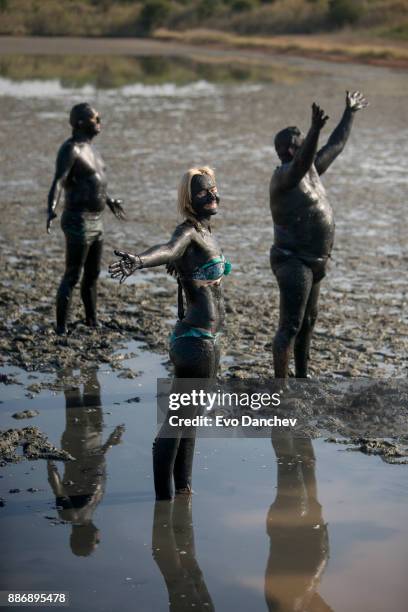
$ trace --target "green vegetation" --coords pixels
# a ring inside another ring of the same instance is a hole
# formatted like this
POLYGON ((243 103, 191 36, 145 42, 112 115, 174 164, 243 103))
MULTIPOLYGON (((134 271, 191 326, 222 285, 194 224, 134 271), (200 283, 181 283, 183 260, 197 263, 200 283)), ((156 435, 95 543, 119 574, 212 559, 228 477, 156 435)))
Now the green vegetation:
POLYGON ((137 23, 140 29, 144 33, 150 33, 158 27, 164 25, 165 21, 171 12, 171 5, 169 0, 147 0, 141 9, 137 23))
POLYGON ((408 47, 388 44, 371 43, 369 39, 361 39, 360 34, 355 34, 351 43, 349 33, 343 41, 341 37, 333 35, 300 36, 286 35, 265 37, 252 35, 246 36, 211 30, 189 30, 178 32, 159 29, 154 34, 155 38, 165 41, 173 40, 184 44, 203 46, 220 45, 225 49, 263 50, 273 52, 301 55, 309 57, 321 57, 334 61, 355 61, 380 65, 391 65, 406 68, 408 64, 408 47))
POLYGON ((213 29, 245 34, 263 35, 312 33, 330 31, 345 27, 369 28, 374 33, 402 39, 407 37, 407 18, 408 0, 11 0, 0 0, 0 34, 35 35, 126 36, 138 36, 149 35, 160 26, 173 30, 199 28, 213 29))
POLYGON ((356 23, 362 18, 365 6, 361 0, 329 0, 329 19, 335 26, 339 26, 356 23))

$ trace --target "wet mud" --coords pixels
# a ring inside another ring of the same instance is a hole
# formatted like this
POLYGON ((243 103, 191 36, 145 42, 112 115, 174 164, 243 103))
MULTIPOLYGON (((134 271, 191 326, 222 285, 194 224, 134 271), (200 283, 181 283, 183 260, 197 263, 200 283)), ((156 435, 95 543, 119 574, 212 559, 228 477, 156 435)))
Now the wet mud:
POLYGON ((0 465, 4 465, 21 461, 25 458, 29 460, 45 459, 50 460, 52 459, 60 461, 73 461, 76 459, 66 451, 59 449, 50 442, 45 434, 38 429, 38 427, 25 427, 21 429, 11 429, 0 432, 0 465))
POLYGON ((26 410, 18 412, 12 414, 12 418, 19 420, 23 419, 34 418, 34 417, 39 415, 39 412, 36 410, 26 410))
POLYGON ((408 464, 408 447, 404 448, 399 444, 382 439, 372 439, 360 437, 359 438, 347 439, 329 438, 325 441, 332 443, 350 445, 346 450, 355 451, 359 451, 369 455, 379 455, 385 463, 400 464, 408 464))

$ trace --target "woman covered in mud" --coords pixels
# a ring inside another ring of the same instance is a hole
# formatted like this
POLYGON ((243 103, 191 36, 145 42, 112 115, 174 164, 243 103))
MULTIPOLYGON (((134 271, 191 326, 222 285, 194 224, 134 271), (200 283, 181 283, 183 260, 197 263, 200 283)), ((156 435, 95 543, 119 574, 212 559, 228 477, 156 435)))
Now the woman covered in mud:
MULTIPOLYGON (((189 169, 182 177, 178 192, 178 208, 185 221, 177 226, 169 242, 152 247, 141 253, 132 255, 126 252, 114 251, 121 258, 108 268, 112 278, 119 278, 121 283, 137 269, 166 265, 169 271, 177 276, 179 288, 178 297, 178 320, 170 339, 170 356, 175 372, 175 387, 178 379, 202 378, 206 379, 215 378, 219 366, 220 352, 217 340, 223 324, 224 310, 222 291, 222 277, 230 272, 230 264, 225 259, 212 233, 211 219, 218 211, 219 201, 214 172, 208 167, 189 169), (183 292, 186 299, 186 311, 184 311, 183 292)), ((156 499, 172 499, 172 475, 174 479, 176 493, 191 493, 191 476, 195 436, 190 430, 189 437, 182 437, 182 429, 168 426, 167 419, 154 442, 153 455, 156 499)), ((191 406, 188 410, 188 417, 194 416, 191 406)))

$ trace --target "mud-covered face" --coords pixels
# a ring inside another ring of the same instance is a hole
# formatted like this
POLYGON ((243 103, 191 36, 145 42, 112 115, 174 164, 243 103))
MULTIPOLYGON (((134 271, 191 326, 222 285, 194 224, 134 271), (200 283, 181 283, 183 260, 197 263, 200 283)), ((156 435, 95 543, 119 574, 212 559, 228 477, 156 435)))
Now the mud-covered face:
POLYGON ((77 105, 72 108, 70 116, 70 122, 74 130, 84 134, 88 137, 92 138, 101 132, 101 118, 99 113, 87 103, 83 103, 77 105))
POLYGON ((78 122, 78 127, 87 134, 91 136, 95 136, 100 133, 101 129, 101 118, 98 112, 94 109, 90 109, 88 113, 84 114, 78 122))
POLYGON ((304 137, 303 135, 299 130, 298 133, 293 133, 290 146, 289 146, 288 150, 289 154, 293 157, 300 148, 304 141, 304 137))
POLYGON ((302 145, 304 141, 304 136, 297 127, 288 127, 276 134, 275 141, 275 147, 279 157, 283 161, 287 161, 291 160, 302 145))
POLYGON ((217 192, 217 188, 214 181, 210 176, 205 174, 201 175, 196 175, 192 176, 191 186, 192 207, 198 218, 216 214, 218 211, 218 206, 220 199, 217 192))

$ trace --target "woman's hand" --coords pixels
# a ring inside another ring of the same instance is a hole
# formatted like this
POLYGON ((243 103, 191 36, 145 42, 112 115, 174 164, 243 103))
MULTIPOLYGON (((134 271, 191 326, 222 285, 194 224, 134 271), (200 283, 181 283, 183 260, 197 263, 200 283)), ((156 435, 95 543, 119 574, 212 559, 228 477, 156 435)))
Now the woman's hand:
POLYGON ((123 283, 126 279, 126 278, 132 274, 138 269, 142 268, 142 261, 138 255, 133 255, 129 253, 116 250, 114 252, 117 256, 121 258, 120 260, 112 263, 109 267, 109 272, 110 276, 114 279, 119 278, 120 283, 123 283))

